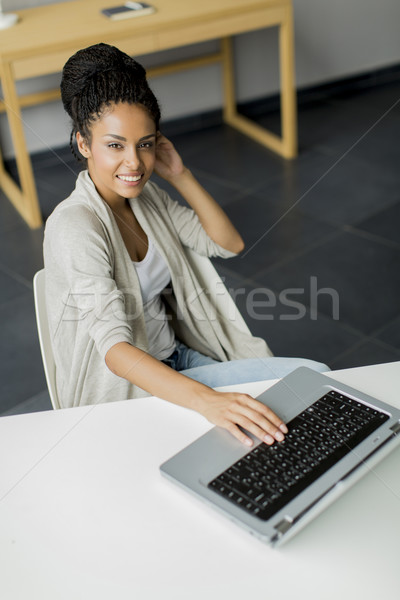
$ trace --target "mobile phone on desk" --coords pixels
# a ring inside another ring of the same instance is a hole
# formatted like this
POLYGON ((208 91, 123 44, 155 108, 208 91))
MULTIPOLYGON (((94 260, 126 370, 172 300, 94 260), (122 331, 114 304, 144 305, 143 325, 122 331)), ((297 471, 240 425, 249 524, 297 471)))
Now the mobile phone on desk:
POLYGON ((141 2, 126 2, 125 4, 117 6, 104 9, 101 12, 107 17, 113 20, 120 20, 133 17, 147 15, 155 12, 155 8, 147 3, 141 2))

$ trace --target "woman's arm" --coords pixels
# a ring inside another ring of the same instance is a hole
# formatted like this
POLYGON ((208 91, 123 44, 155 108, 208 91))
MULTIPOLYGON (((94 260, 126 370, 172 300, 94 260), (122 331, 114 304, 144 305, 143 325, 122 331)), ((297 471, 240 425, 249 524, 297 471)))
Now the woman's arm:
POLYGON ((107 353, 105 358, 108 368, 115 374, 126 379, 153 395, 181 406, 195 410, 204 416, 212 423, 228 430, 240 441, 248 446, 252 446, 252 440, 238 426, 242 427, 267 444, 272 444, 275 440, 282 441, 288 430, 280 418, 267 407, 246 394, 217 392, 205 385, 183 375, 164 364, 143 351, 125 342, 114 344, 107 353))
POLYGON ((244 248, 244 243, 240 235, 223 210, 200 184, 190 171, 184 165, 172 143, 159 133, 157 140, 156 159, 155 171, 176 189, 196 213, 205 231, 211 239, 225 249, 235 253, 241 252, 244 248))
MULTIPOLYGON (((113 346, 106 355, 106 363, 115 374, 128 380, 153 395, 187 408, 195 410, 207 418, 211 423, 225 428, 243 443, 252 446, 252 440, 239 428, 242 427, 266 443, 271 444, 276 440, 282 441, 287 428, 278 416, 267 407, 247 394, 218 392, 177 372, 144 352, 126 343, 120 343, 113 346)), ((176 189, 196 213, 202 226, 211 239, 225 249, 235 253, 242 251, 244 247, 243 240, 223 210, 205 190, 185 166, 171 142, 159 133, 157 140, 155 171, 176 189)))

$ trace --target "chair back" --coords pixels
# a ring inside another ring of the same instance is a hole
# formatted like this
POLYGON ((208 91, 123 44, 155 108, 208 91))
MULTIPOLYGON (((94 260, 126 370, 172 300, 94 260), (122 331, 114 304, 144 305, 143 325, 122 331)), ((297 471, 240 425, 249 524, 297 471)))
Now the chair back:
POLYGON ((51 401, 53 408, 57 409, 61 408, 57 394, 56 383, 56 368, 51 343, 45 298, 45 270, 43 269, 35 274, 33 281, 33 286, 35 309, 37 327, 40 347, 46 380, 51 401))

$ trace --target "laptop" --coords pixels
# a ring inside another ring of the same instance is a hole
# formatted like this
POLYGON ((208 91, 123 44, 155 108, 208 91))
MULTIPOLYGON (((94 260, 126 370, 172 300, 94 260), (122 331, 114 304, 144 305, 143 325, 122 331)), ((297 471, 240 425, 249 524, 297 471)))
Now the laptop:
POLYGON ((256 398, 270 407, 287 424, 289 431, 284 440, 269 446, 252 437, 255 443, 250 450, 223 429, 215 427, 160 466, 161 473, 211 505, 264 542, 274 547, 283 544, 371 469, 400 443, 400 410, 306 367, 300 367, 256 398))

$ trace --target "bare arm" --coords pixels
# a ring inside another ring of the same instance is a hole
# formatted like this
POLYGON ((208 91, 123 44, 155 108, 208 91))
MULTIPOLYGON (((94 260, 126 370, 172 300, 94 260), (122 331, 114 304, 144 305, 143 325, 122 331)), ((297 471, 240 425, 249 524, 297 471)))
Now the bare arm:
POLYGON ((227 250, 239 254, 244 248, 244 243, 240 235, 223 210, 212 197, 201 185, 189 170, 184 165, 172 143, 159 133, 157 140, 156 159, 155 171, 176 189, 196 213, 204 229, 212 240, 227 250))
POLYGON ((125 342, 121 342, 113 346, 106 354, 106 363, 109 369, 117 375, 126 379, 151 394, 181 406, 195 410, 208 419, 211 423, 223 427, 232 433, 238 440, 247 445, 252 446, 252 441, 237 425, 241 426, 266 443, 271 444, 276 440, 281 441, 287 431, 286 427, 278 416, 267 407, 246 394, 218 392, 177 372, 143 351, 125 342))

